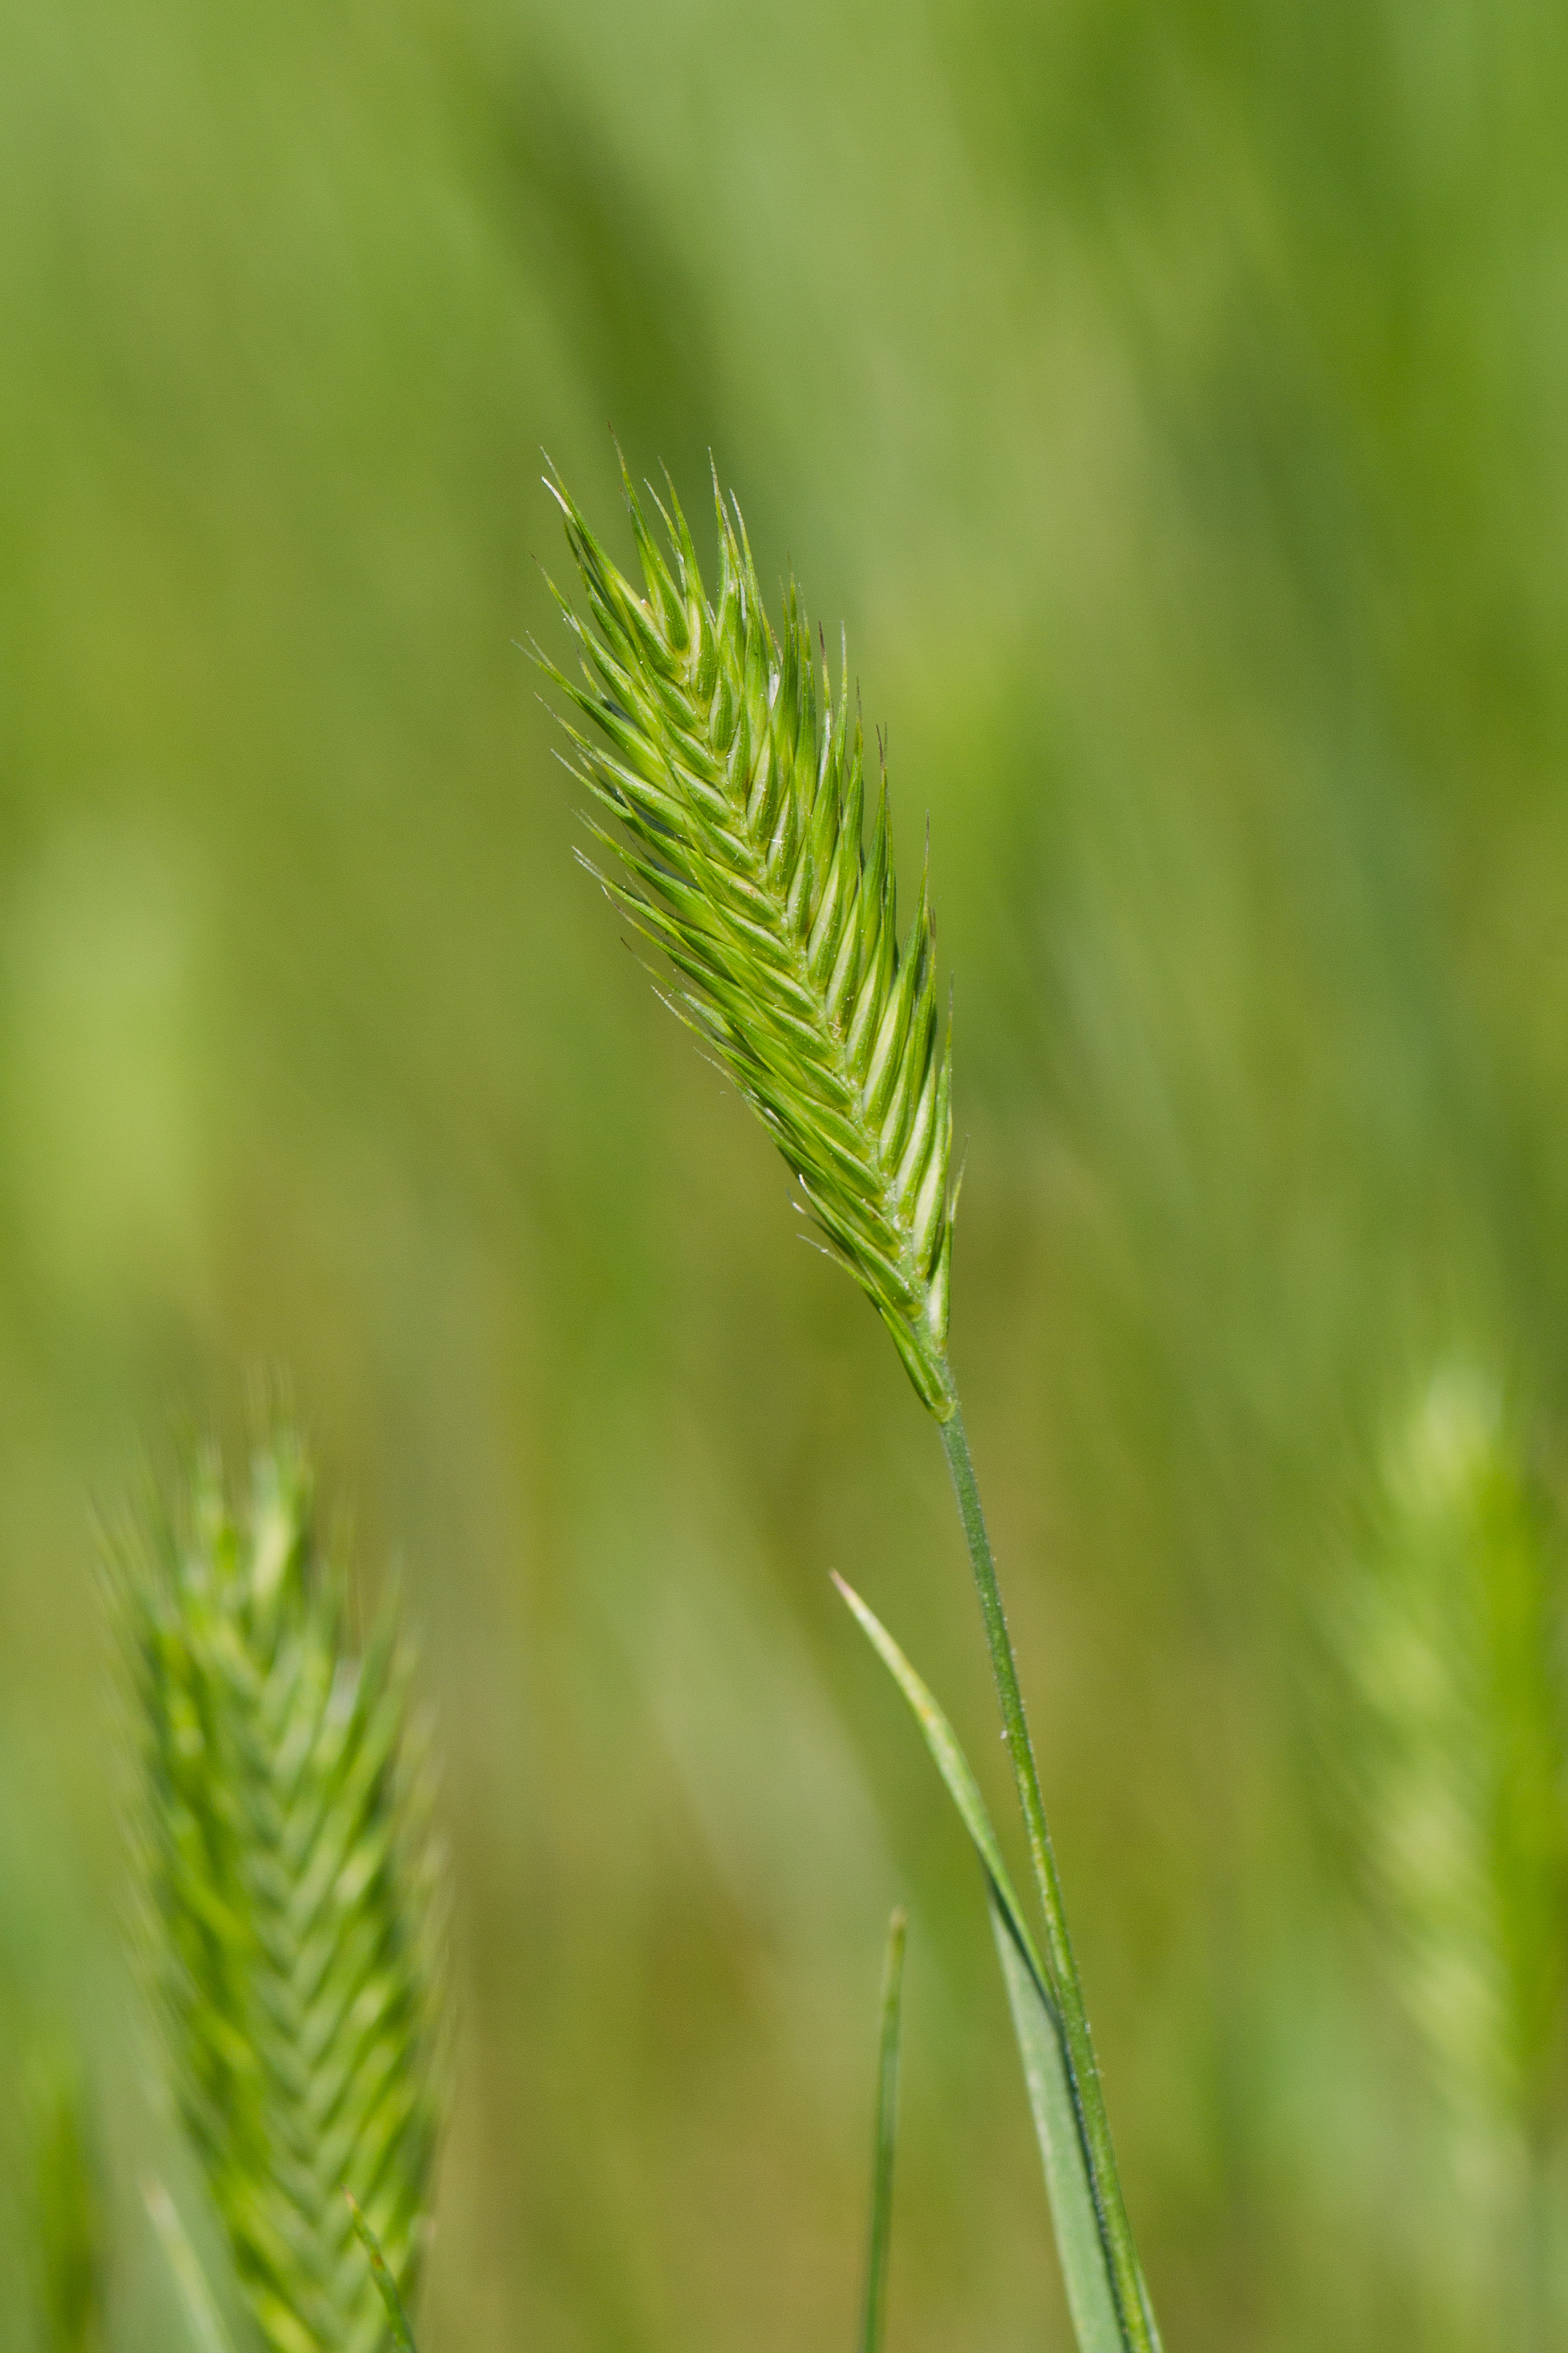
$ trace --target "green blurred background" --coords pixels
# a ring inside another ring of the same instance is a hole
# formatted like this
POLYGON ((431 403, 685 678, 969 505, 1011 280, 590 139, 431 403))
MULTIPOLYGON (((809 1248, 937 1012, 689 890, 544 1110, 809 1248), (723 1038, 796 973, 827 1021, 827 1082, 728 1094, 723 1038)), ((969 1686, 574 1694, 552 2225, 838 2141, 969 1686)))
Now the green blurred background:
POLYGON ((1447 2347, 1450 2207, 1424 2085, 1352 1902, 1306 1698, 1313 1609, 1386 1404, 1442 1350, 1485 1356, 1549 1430, 1567 1406, 1568 622, 1568 16, 1539 1, 937 0, 547 9, 489 0, 20 0, 0 22, 0 2014, 9 2048, 74 2037, 89 2056, 115 2228, 113 2345, 182 2343, 136 2185, 172 2159, 133 2022, 92 1528, 182 1422, 244 1437, 247 1382, 285 1371, 373 1584, 400 1559, 439 1727, 458 1894, 458 2069, 425 2328, 432 2350, 847 2347, 858 2284, 881 1932, 891 1902, 911 1904, 909 2040, 891 2319, 900 2353, 1066 2345, 1037 2173, 973 1870, 907 1723, 826 1582, 849 1573, 937 1682, 1005 1807, 983 1655, 934 1436, 865 1303, 801 1240, 771 1148, 660 1008, 574 853, 575 809, 520 639, 555 626, 534 558, 564 561, 538 470, 543 444, 624 556, 611 435, 700 508, 710 447, 771 580, 791 561, 885 726, 908 867, 928 809, 943 958, 957 982, 959 1129, 968 1141, 952 1344, 1009 1588, 1135 2219, 1172 2348, 1447 2347))

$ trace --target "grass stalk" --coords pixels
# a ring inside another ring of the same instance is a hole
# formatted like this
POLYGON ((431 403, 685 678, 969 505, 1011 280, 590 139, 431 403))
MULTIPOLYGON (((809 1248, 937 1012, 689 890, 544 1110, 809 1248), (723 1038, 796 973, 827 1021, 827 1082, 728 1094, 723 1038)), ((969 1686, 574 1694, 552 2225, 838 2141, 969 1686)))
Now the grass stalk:
POLYGON ((981 1608, 987 1648, 1044 1921, 1049 1985, 1060 2023, 1079 2129, 1083 2142, 1100 2229, 1124 2336, 1133 2353, 1159 2353, 1160 2343, 1122 2197, 1109 2120, 1004 1603, 962 1410, 958 1405, 939 1425, 981 1608))
MULTIPOLYGON (((779 1147, 819 1235, 879 1312, 921 1401, 941 1428, 964 1531, 1047 1929, 1045 1958, 1017 1981, 1004 1951, 1026 2081, 1040 2126, 1058 2241, 1082 2352, 1158 2353, 1158 2338, 1129 2227, 993 1555, 946 1349, 957 1185, 952 1161, 952 1021, 939 999, 929 875, 907 930, 899 925, 888 781, 868 795, 861 724, 843 660, 836 685, 792 581, 777 634, 768 619, 743 523, 715 490, 720 585, 710 598, 685 518, 669 487, 662 551, 628 479, 626 499, 643 577, 640 588, 616 568, 562 483, 552 481, 586 597, 587 621, 559 598, 581 665, 577 680, 538 657, 588 731, 569 723, 569 765, 590 794, 599 876, 614 903, 665 957, 675 979, 668 1001, 731 1077, 779 1147)), ((973 1838, 980 1836, 978 1791, 925 1694, 916 1707, 973 1838)), ((880 1628, 871 1637, 910 1697, 915 1683, 880 1628)), ((979 1847, 994 1892, 1001 1862, 987 1827, 979 1847)), ((1032 1947, 1015 1907, 1008 1934, 1032 1947)))

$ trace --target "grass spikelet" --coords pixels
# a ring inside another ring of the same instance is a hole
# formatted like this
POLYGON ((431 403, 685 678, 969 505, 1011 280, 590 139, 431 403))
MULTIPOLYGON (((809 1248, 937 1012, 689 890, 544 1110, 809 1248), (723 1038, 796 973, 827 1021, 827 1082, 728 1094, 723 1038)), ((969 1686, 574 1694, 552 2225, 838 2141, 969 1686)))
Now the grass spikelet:
POLYGON ((792 580, 777 632, 769 621, 742 524, 717 495, 718 594, 710 600, 687 523, 671 488, 661 549, 628 479, 626 489, 643 583, 637 588, 614 566, 563 486, 552 480, 585 595, 587 621, 559 599, 581 658, 581 680, 542 663, 591 729, 568 724, 574 769, 614 824, 592 823, 608 892, 674 967, 676 1008, 710 1044, 779 1146, 821 1234, 880 1312, 923 1402, 944 1421, 956 1402, 945 1356, 954 1198, 951 1175, 951 1025, 937 997, 934 922, 924 879, 910 926, 900 934, 886 774, 879 775, 868 825, 865 743, 842 663, 837 690, 792 580))
POLYGON ((200 1461, 177 1520, 153 1515, 116 1547, 145 1768, 138 1854, 175 2102, 227 2238, 241 2287, 270 2353, 371 2353, 385 2338, 386 2316, 354 2232, 345 2190, 361 2205, 404 2298, 416 2286, 437 2117, 435 2075, 437 1879, 421 1776, 414 1769, 406 1725, 409 1657, 384 1614, 362 1652, 349 1637, 345 1569, 314 1537, 310 1472, 298 1445, 285 1438, 259 1451, 246 1507, 231 1509, 216 1459, 200 1461))

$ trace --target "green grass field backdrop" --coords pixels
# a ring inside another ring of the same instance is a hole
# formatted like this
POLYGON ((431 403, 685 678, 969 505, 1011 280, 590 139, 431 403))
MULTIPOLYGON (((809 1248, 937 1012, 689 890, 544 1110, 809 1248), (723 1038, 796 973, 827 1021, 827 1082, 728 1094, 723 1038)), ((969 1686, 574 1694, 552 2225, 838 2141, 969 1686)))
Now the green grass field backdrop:
MULTIPOLYGON (((57 2042, 85 2053, 114 2230, 113 2352, 184 2341, 137 2184, 174 2158, 137 2041, 92 1525, 185 1425, 242 1445, 254 1383, 286 1375, 374 1591, 400 1562, 446 1763, 441 1809, 457 1880, 458 2076, 423 2331, 430 2353, 786 2353, 850 2343, 858 2290, 882 1926, 909 1901, 908 2055, 890 2314, 897 2353, 1011 2353, 1068 2342, 1028 2122, 973 1867, 922 1753, 826 1579, 849 1575, 934 1680, 1007 1815, 984 1655, 936 1441, 865 1303, 806 1248, 769 1145, 666 1014, 574 853, 576 804, 520 640, 557 627, 537 565, 565 564, 539 466, 545 447, 624 560, 612 427, 639 473, 668 461, 705 552, 708 453, 742 499, 764 579, 792 565, 884 728, 910 880, 927 810, 942 953, 956 984, 958 1134, 968 1140, 952 1340, 1013 1610, 1135 2223, 1171 2348, 1449 2348, 1455 2205, 1423 2076, 1360 1912, 1325 1757, 1319 1625, 1387 1418, 1455 1350, 1509 1384, 1549 1461, 1568 1409, 1568 19, 1539 0, 842 0, 786 9, 452 0, 19 0, 0 26, 0 2021, 8 2077, 57 2042)), ((9 2261, 25 2276, 24 2153, 0 2120, 9 2261)), ((0 2335, 26 2342, 21 2286, 0 2299, 0 2335)))

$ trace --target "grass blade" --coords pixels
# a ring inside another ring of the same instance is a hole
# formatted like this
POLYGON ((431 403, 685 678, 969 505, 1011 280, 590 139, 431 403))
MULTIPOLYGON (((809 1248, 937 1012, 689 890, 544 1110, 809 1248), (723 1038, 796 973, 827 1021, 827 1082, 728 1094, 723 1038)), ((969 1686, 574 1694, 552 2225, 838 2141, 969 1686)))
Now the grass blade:
POLYGON ((916 1717, 928 1747, 977 1852, 984 1869, 1047 2000, 1050 2000, 1046 1973, 1018 1901, 978 1785, 948 1722, 930 1691, 876 1615, 846 1581, 834 1573, 834 1584, 898 1684, 916 1717))
POLYGON ((1058 2256, 1079 2353, 1128 2353, 1130 2339, 1121 2316, 1103 2216, 1081 2113, 1075 2093, 1057 2004, 1031 1932, 1018 1903, 977 1782, 948 1722, 931 1692, 874 1613, 842 1578, 833 1580, 913 1712, 932 1758, 970 1836, 986 1877, 993 1924, 1009 1997, 1028 2097, 1042 2156, 1058 2256))
POLYGON ((1093 2196, 1058 2022, 993 1886, 989 1891, 990 1916, 1007 1990, 1029 2103, 1039 2144, 1061 2266, 1079 2353, 1123 2353, 1125 2340, 1104 2254, 1098 2206, 1093 2196))
POLYGON ((880 2022, 877 2109, 866 2294, 861 2340, 862 2353, 879 2353, 885 2335, 888 2262, 889 2246, 900 2044, 902 1985, 908 1917, 901 1907, 894 1910, 889 1924, 880 2002, 880 2022))

